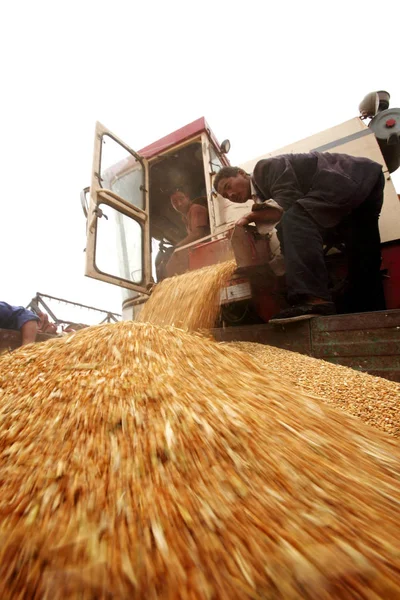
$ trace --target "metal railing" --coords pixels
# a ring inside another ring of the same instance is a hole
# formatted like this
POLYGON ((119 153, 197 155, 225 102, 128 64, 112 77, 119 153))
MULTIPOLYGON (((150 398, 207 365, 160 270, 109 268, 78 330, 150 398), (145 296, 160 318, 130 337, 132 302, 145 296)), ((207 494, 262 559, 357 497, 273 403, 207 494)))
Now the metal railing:
MULTIPOLYGON (((57 302, 101 313, 105 317, 98 324, 117 322, 122 318, 120 314, 90 306, 64 299, 37 292, 30 302, 27 307, 38 314, 45 312, 51 319, 56 326, 71 326, 79 324, 75 321, 72 321, 68 319, 58 317, 48 304, 48 300, 57 301, 57 302)), ((87 324, 79 323, 80 326, 88 326, 87 324)))

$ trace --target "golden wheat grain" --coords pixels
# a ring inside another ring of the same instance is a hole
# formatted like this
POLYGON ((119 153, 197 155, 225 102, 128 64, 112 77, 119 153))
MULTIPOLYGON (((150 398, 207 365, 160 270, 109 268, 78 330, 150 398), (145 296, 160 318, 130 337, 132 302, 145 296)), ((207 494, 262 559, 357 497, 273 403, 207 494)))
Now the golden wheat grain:
POLYGON ((394 436, 400 436, 400 384, 351 369, 346 367, 293 352, 261 344, 245 342, 234 342, 229 345, 249 353, 260 366, 264 366, 268 371, 272 371, 278 375, 289 379, 295 385, 307 392, 319 396, 326 402, 333 405, 394 436))
POLYGON ((394 439, 311 397, 265 366, 261 367, 245 352, 181 330, 142 323, 127 322, 88 328, 65 338, 22 348, 0 358, 0 574, 2 600, 22 598, 81 599, 203 599, 330 598, 400 598, 400 451, 394 439))
POLYGON ((146 303, 140 315, 138 320, 142 322, 149 322, 164 326, 174 326, 194 331, 211 329, 214 325, 220 310, 220 290, 228 281, 236 268, 236 261, 229 261, 166 279, 156 286, 150 298, 146 303))

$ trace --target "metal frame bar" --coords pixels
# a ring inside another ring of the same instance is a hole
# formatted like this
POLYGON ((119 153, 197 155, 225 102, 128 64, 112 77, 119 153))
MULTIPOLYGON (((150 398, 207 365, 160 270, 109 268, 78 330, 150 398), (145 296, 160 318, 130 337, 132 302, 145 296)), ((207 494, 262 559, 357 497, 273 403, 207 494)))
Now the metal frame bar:
POLYGON ((120 286, 141 293, 146 293, 147 287, 152 282, 151 263, 151 257, 149 221, 148 162, 133 151, 130 147, 104 127, 101 123, 97 122, 96 126, 93 157, 92 176, 90 190, 90 206, 88 218, 86 260, 85 274, 90 277, 120 286), (142 241, 142 258, 143 274, 142 281, 138 284, 114 275, 105 273, 99 270, 96 265, 96 251, 98 208, 103 201, 115 210, 124 214, 140 224, 143 232, 142 241), (134 206, 113 192, 101 187, 100 176, 102 144, 102 140, 105 133, 128 152, 138 161, 142 164, 144 183, 143 187, 144 201, 144 210, 134 206))
POLYGON ((28 305, 27 308, 32 308, 35 312, 41 311, 41 306, 47 313, 56 325, 70 325, 75 323, 74 321, 59 319, 44 300, 43 298, 46 298, 67 304, 98 312, 106 315, 104 319, 99 324, 117 322, 122 317, 120 314, 79 303, 37 292, 35 296, 28 305))

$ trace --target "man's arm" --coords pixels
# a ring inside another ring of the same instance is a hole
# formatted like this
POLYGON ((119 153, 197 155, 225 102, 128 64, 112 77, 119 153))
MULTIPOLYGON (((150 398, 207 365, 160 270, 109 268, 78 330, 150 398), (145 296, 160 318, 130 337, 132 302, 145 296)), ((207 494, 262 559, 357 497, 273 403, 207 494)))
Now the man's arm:
POLYGON ((300 184, 289 160, 285 155, 260 160, 256 165, 253 174, 254 183, 261 192, 267 201, 270 197, 281 206, 286 211, 294 202, 304 197, 300 184))
POLYGON ((32 320, 24 322, 20 329, 22 341, 21 339, 21 345, 24 345, 35 342, 38 329, 38 326, 36 320, 32 320))
POLYGON ((34 342, 35 340, 38 327, 39 317, 33 312, 21 306, 13 306, 4 302, 0 302, 0 321, 1 327, 9 329, 18 330, 21 332, 22 340, 22 345, 34 342))
POLYGON ((31 343, 35 341, 38 328, 39 317, 33 312, 22 307, 18 307, 15 313, 16 324, 21 333, 21 344, 23 345, 31 343))

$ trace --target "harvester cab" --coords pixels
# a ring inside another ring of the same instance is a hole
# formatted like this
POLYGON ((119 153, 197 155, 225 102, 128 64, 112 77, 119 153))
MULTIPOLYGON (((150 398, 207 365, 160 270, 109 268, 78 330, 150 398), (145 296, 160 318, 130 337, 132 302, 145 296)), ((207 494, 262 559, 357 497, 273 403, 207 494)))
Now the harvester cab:
MULTIPOLYGON (((238 265, 243 267, 247 249, 240 248, 245 243, 252 262, 260 265, 268 251, 268 240, 244 231, 237 233, 233 226, 235 219, 228 219, 223 206, 230 202, 217 198, 212 186, 213 178, 222 166, 229 164, 226 154, 229 149, 229 140, 219 144, 205 120, 201 118, 153 144, 136 152, 98 122, 96 126, 91 186, 82 191, 81 200, 87 223, 86 275, 121 286, 123 290, 123 309, 125 318, 133 318, 147 298, 154 284, 166 277, 220 262, 234 257, 236 248, 241 249, 238 265), (175 245, 185 237, 186 231, 182 218, 173 208, 170 201, 171 192, 185 188, 193 202, 203 205, 209 213, 210 234, 202 239, 176 249, 175 245), (262 253, 263 259, 254 260, 259 248, 262 253)), ((238 283, 231 286, 221 299, 222 304, 237 300, 252 297, 248 280, 240 274, 238 283)))
MULTIPOLYGON (((228 165, 229 140, 219 144, 205 120, 202 118, 136 152, 99 123, 96 127, 91 186, 83 190, 81 198, 87 221, 86 275, 121 286, 123 290, 123 317, 129 319, 135 318, 155 284, 163 278, 235 258, 238 268, 228 287, 221 292, 222 320, 226 325, 265 322, 285 305, 285 289, 284 266, 276 231, 262 232, 254 226, 243 227, 235 226, 235 222, 249 211, 252 201, 242 204, 233 204, 217 195, 213 187, 213 179, 222 166, 228 165), (187 233, 182 218, 171 206, 170 194, 175 189, 186 189, 192 200, 208 208, 210 235, 175 250, 175 246, 187 233)), ((259 159, 290 152, 328 151, 368 157, 381 164, 386 181, 384 204, 380 220, 386 301, 388 308, 400 308, 400 205, 390 175, 400 164, 400 109, 389 109, 389 95, 385 92, 375 92, 366 97, 360 105, 360 115, 344 123, 241 165, 244 170, 251 172, 259 159)), ((346 254, 341 238, 337 235, 326 245, 326 258, 330 274, 332 291, 339 304, 346 280, 346 254)))

